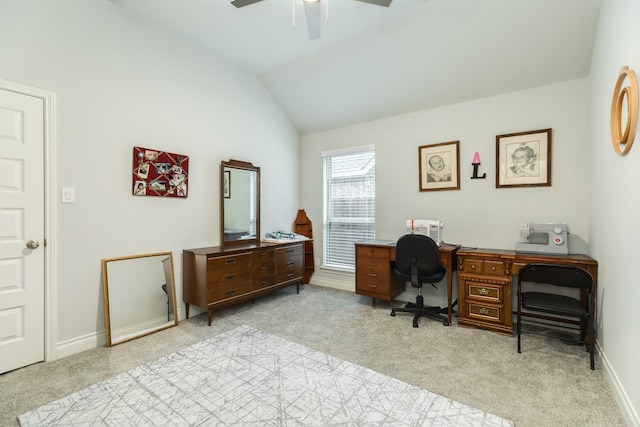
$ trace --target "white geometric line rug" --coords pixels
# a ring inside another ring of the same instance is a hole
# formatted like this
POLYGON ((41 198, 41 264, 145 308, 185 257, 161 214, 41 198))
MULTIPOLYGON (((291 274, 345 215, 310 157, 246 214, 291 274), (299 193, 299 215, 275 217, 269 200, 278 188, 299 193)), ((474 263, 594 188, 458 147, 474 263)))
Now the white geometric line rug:
POLYGON ((269 334, 245 325, 96 384, 19 416, 21 426, 276 426, 513 426, 512 422, 340 359, 269 334))

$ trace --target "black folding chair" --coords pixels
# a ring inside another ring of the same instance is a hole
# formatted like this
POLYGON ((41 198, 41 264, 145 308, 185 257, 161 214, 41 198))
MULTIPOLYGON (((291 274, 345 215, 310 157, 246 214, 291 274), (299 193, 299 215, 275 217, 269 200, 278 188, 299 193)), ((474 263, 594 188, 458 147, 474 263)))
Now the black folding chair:
POLYGON ((588 323, 590 340, 588 344, 590 351, 590 364, 592 371, 594 367, 594 351, 595 343, 594 314, 595 307, 594 280, 590 273, 584 269, 578 267, 538 263, 530 263, 519 270, 517 285, 517 351, 521 354, 522 310, 529 312, 538 312, 579 319, 580 325, 580 344, 586 344, 586 327, 588 323), (522 292, 522 286, 523 282, 553 285, 559 287, 578 289, 582 292, 586 292, 587 302, 586 307, 580 299, 560 294, 532 291, 522 292))

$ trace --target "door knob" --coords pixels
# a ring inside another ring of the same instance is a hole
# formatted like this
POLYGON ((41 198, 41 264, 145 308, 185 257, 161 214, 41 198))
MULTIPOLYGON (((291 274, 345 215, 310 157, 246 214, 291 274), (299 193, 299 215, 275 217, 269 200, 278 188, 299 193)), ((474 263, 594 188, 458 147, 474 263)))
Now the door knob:
POLYGON ((37 249, 39 246, 39 242, 34 240, 31 240, 26 243, 27 248, 32 249, 37 249))

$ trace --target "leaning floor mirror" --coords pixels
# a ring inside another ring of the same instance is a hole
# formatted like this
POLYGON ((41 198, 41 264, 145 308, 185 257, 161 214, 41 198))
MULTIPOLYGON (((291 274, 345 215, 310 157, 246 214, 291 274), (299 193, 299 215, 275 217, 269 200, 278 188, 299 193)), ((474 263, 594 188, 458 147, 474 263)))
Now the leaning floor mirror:
POLYGON ((176 305, 174 272, 172 252, 159 252, 154 253, 102 259, 102 267, 105 323, 106 329, 106 347, 126 342, 179 324, 175 309, 176 305))

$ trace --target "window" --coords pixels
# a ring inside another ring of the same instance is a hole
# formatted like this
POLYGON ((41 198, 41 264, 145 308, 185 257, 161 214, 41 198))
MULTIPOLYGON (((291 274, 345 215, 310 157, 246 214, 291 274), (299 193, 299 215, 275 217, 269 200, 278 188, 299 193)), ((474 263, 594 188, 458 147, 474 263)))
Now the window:
POLYGON ((324 176, 324 267, 355 271, 355 242, 375 239, 375 150, 373 146, 367 146, 354 149, 328 152, 323 154, 324 176))

